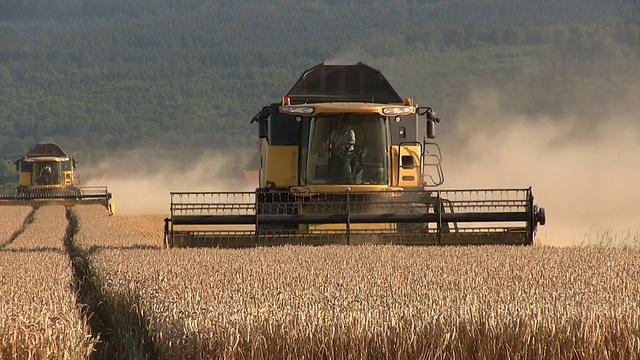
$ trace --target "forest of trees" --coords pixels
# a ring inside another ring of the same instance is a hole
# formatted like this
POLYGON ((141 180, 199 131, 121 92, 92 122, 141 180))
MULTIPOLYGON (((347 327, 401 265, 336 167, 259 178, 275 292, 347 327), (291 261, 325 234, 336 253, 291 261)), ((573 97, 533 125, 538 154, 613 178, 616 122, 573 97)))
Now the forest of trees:
POLYGON ((505 106, 522 113, 539 112, 593 114, 607 100, 625 97, 625 81, 637 80, 640 73, 640 7, 635 0, 485 0, 346 1, 342 0, 249 0, 237 2, 182 0, 0 0, 0 184, 16 180, 12 162, 38 141, 54 141, 79 158, 90 161, 142 146, 175 152, 255 146, 255 130, 248 121, 263 105, 279 100, 303 70, 322 62, 364 62, 382 70, 402 96, 411 96, 438 109, 438 113, 455 117, 456 105, 467 97, 470 86, 487 83, 507 89, 510 95, 505 106), (532 69, 539 69, 523 83, 520 78, 532 69))

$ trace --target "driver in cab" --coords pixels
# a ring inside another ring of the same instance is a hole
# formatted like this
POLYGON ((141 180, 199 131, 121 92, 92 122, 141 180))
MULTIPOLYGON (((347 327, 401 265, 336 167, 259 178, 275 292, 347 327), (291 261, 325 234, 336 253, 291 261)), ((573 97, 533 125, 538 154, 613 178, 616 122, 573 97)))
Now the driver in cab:
POLYGON ((49 185, 53 183, 53 175, 51 167, 47 165, 43 168, 42 169, 40 173, 40 181, 42 184, 49 185))
POLYGON ((354 155, 356 140, 355 132, 351 126, 347 123, 347 115, 343 115, 338 122, 337 128, 330 132, 328 143, 329 153, 330 151, 329 167, 332 183, 352 183, 352 174, 351 161, 354 155))

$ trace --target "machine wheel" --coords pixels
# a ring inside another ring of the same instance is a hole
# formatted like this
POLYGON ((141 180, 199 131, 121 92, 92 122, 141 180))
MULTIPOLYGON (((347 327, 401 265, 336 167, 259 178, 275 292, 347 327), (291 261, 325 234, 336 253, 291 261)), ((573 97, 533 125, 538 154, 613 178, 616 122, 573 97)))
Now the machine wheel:
POLYGON ((537 224, 544 225, 546 224, 546 213, 544 208, 538 208, 538 209, 535 214, 535 219, 537 224))

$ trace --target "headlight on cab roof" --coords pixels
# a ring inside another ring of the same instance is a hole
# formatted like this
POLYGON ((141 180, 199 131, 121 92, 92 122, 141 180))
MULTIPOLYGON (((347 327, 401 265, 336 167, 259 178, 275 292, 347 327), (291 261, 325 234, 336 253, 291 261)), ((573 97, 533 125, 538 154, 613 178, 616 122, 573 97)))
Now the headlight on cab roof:
POLYGON ((308 107, 288 106, 282 106, 281 109, 282 112, 293 114, 301 114, 306 115, 311 114, 315 111, 313 107, 308 107))
POLYGON ((393 107, 386 107, 382 109, 383 114, 390 116, 399 115, 405 115, 410 114, 415 112, 415 107, 411 106, 395 106, 393 107))

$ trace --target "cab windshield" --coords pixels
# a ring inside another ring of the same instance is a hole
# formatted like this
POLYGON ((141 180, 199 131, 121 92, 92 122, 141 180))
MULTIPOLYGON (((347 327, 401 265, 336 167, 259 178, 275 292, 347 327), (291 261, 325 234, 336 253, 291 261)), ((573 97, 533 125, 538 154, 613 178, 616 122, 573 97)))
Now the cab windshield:
POLYGON ((34 185, 50 185, 61 184, 62 182, 61 163, 54 161, 47 161, 43 162, 35 162, 32 169, 32 177, 34 185))
POLYGON ((318 184, 387 184, 388 176, 386 156, 388 147, 385 123, 386 118, 375 115, 340 114, 328 116, 319 116, 311 119, 308 128, 308 142, 303 145, 303 159, 307 159, 304 167, 303 180, 309 185, 318 184))

